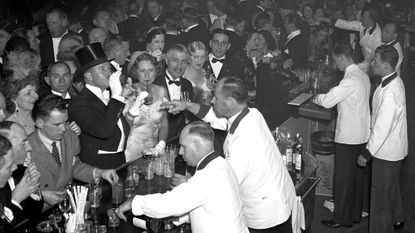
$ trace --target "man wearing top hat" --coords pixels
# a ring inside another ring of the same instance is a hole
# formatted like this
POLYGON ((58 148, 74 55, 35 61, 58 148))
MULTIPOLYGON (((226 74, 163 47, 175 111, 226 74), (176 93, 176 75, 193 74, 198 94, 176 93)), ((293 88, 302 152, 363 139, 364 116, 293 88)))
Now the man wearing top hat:
POLYGON ((82 67, 79 71, 84 76, 85 86, 81 92, 70 103, 68 112, 70 119, 78 123, 81 128, 80 142, 81 146, 80 157, 81 161, 96 167, 103 169, 107 169, 116 168, 125 163, 125 157, 123 152, 129 131, 129 127, 125 119, 121 113, 125 105, 125 97, 128 93, 122 87, 119 79, 121 72, 118 71, 112 74, 110 61, 105 55, 100 43, 94 43, 88 45, 76 52, 76 55, 82 67))

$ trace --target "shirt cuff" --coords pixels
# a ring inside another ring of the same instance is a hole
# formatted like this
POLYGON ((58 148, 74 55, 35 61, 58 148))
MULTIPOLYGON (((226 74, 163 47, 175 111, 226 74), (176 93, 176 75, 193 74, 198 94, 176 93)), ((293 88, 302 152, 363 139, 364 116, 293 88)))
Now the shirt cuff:
POLYGON ((197 117, 201 119, 202 119, 206 116, 209 111, 211 107, 207 105, 200 105, 200 108, 197 114, 196 113, 196 117, 197 117))
POLYGON ((125 103, 125 98, 122 96, 113 96, 110 98, 112 98, 119 101, 123 103, 125 103))
POLYGON ((144 215, 144 212, 141 207, 142 205, 142 197, 140 195, 136 195, 133 199, 131 206, 132 211, 133 215, 137 216, 144 215))
POLYGON ((12 199, 11 202, 13 204, 22 210, 23 210, 22 206, 18 203, 16 203, 18 202, 12 199))

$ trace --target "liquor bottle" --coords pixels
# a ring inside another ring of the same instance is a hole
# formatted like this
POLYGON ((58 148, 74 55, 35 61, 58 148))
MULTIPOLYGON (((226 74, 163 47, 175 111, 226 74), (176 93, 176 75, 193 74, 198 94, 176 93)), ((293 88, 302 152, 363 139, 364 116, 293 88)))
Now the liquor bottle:
POLYGON ((151 84, 148 83, 148 81, 145 85, 145 91, 147 91, 148 95, 149 96, 145 97, 144 102, 145 105, 151 105, 153 103, 152 88, 151 84))
POLYGON ((186 172, 187 168, 186 170, 187 165, 182 155, 178 155, 175 159, 174 166, 175 164, 175 173, 180 174, 184 176, 186 176, 186 172))
POLYGON ((285 150, 284 145, 285 142, 280 133, 279 128, 280 127, 276 127, 275 132, 275 142, 282 156, 283 162, 286 166, 287 163, 285 150))
POLYGON ((303 171, 304 164, 303 161, 303 153, 302 136, 301 138, 299 134, 298 137, 298 142, 296 146, 295 153, 295 170, 300 173, 303 171))
POLYGON ((135 188, 134 175, 134 171, 132 166, 129 166, 128 169, 128 174, 125 181, 124 188, 125 194, 127 199, 129 199, 133 197, 135 193, 135 188))
POLYGON ((294 143, 291 138, 291 134, 289 133, 287 133, 287 140, 285 144, 285 152, 286 156, 287 166, 292 166, 293 162, 293 145, 294 143))

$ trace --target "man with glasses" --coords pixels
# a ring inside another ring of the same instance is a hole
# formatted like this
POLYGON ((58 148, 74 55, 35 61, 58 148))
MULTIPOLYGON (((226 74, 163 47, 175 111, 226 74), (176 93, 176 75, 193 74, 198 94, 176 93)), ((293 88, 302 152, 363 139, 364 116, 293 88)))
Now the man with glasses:
POLYGON ((50 86, 50 92, 46 95, 51 94, 59 96, 68 101, 77 94, 73 89, 72 84, 73 74, 72 76, 70 68, 65 62, 56 62, 51 64, 48 68, 47 75, 44 79, 46 83, 50 86))

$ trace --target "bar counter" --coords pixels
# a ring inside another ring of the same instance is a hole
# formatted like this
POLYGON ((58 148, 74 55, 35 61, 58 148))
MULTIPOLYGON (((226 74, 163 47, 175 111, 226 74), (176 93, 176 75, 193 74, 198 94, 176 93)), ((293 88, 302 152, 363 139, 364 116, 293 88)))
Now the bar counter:
MULTIPOLYGON (((288 168, 289 171, 295 185, 297 191, 297 195, 302 197, 304 206, 306 213, 306 225, 310 227, 313 216, 314 202, 314 189, 319 180, 315 176, 317 167, 317 163, 311 154, 305 153, 304 160, 304 169, 301 173, 297 173, 293 168, 288 168)), ((144 158, 140 158, 132 162, 125 164, 117 169, 117 173, 122 181, 124 181, 127 175, 127 170, 128 166, 133 165, 138 166, 140 175, 139 185, 135 187, 135 194, 142 195, 157 193, 163 193, 170 190, 171 178, 167 178, 155 175, 153 179, 149 180, 144 179, 144 158)), ((112 203, 112 195, 111 186, 107 181, 103 182, 101 206, 96 209, 92 209, 90 220, 94 222, 94 224, 107 225, 107 232, 117 232, 121 233, 140 232, 144 231, 132 225, 131 221, 125 222, 121 220, 118 228, 114 229, 108 228, 108 219, 106 215, 106 210, 117 207, 116 205, 112 203)), ((36 230, 36 224, 32 225, 27 221, 20 224, 18 228, 19 232, 40 232, 36 230)), ((57 206, 51 208, 44 211, 36 221, 39 222, 50 219, 48 217, 57 206)), ((170 232, 190 232, 176 228, 169 231, 170 232)), ((187 230, 191 228, 188 225, 184 227, 187 230)), ((58 232, 56 229, 52 232, 58 232)), ((164 232, 163 230, 158 232, 164 232)), ((130 216, 130 221, 132 217, 130 216)), ((62 227, 63 222, 61 222, 62 227)))

